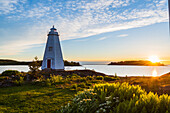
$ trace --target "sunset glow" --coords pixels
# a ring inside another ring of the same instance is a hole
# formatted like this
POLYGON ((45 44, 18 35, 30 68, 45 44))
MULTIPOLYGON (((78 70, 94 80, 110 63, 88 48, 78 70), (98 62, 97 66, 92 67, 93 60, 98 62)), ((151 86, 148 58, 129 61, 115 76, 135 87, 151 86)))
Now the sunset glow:
POLYGON ((156 56, 150 56, 148 60, 152 62, 153 63, 160 62, 160 59, 156 56))
POLYGON ((152 76, 155 77, 157 76, 157 72, 155 68, 152 72, 152 76))

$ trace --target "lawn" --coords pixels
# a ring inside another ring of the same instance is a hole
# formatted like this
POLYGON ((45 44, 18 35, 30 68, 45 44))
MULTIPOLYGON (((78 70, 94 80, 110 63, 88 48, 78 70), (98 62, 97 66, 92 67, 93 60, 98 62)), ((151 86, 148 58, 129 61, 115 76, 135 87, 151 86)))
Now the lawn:
POLYGON ((54 86, 48 87, 37 86, 33 85, 30 85, 26 84, 28 85, 18 86, 14 87, 0 88, 0 112, 53 112, 60 108, 61 105, 64 105, 68 103, 74 95, 77 92, 67 89, 63 89, 55 88, 54 86))

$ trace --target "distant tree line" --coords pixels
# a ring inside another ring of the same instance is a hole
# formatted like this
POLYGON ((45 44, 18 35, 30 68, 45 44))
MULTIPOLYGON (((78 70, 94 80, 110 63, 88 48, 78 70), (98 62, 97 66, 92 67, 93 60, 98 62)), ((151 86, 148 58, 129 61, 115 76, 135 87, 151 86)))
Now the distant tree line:
POLYGON ((163 66, 165 65, 159 62, 153 63, 150 61, 142 60, 138 60, 140 61, 127 61, 113 62, 112 62, 107 65, 133 65, 146 66, 163 66))
MULTIPOLYGON (((0 65, 30 65, 28 64, 32 63, 32 61, 28 62, 22 61, 11 60, 5 59, 0 59, 0 65)), ((67 66, 80 66, 79 62, 74 62, 72 61, 70 62, 66 60, 64 60, 64 65, 67 66)), ((42 64, 42 60, 39 60, 38 62, 41 66, 42 64)))

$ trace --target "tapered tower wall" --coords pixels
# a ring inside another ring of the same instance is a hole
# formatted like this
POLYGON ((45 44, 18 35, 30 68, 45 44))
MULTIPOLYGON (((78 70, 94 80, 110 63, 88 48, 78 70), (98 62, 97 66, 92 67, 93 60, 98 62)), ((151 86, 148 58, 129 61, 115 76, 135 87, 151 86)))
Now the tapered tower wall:
POLYGON ((51 69, 60 70, 64 70, 64 65, 62 53, 59 39, 59 35, 55 28, 54 29, 54 25, 52 29, 51 27, 51 31, 49 32, 47 41, 45 51, 43 60, 42 65, 42 67, 40 68, 45 69, 51 69))

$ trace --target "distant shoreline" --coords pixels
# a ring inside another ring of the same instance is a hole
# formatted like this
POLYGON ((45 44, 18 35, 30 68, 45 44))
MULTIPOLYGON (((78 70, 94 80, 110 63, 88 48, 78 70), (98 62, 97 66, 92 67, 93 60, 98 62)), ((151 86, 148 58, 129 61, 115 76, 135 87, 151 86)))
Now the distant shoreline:
POLYGON ((126 65, 139 66, 167 66, 162 63, 158 62, 154 63, 150 61, 142 60, 138 60, 140 61, 127 61, 113 62, 112 62, 107 65, 124 65, 128 66, 126 65))
MULTIPOLYGON (((20 61, 5 59, 0 59, 0 66, 9 65, 30 65, 28 64, 33 63, 31 62, 20 61)), ((64 60, 64 65, 67 66, 81 66, 79 62, 74 62, 72 61, 70 62, 66 60, 64 60)), ((38 61, 41 66, 42 64, 42 60, 41 60, 39 61, 38 61)))

